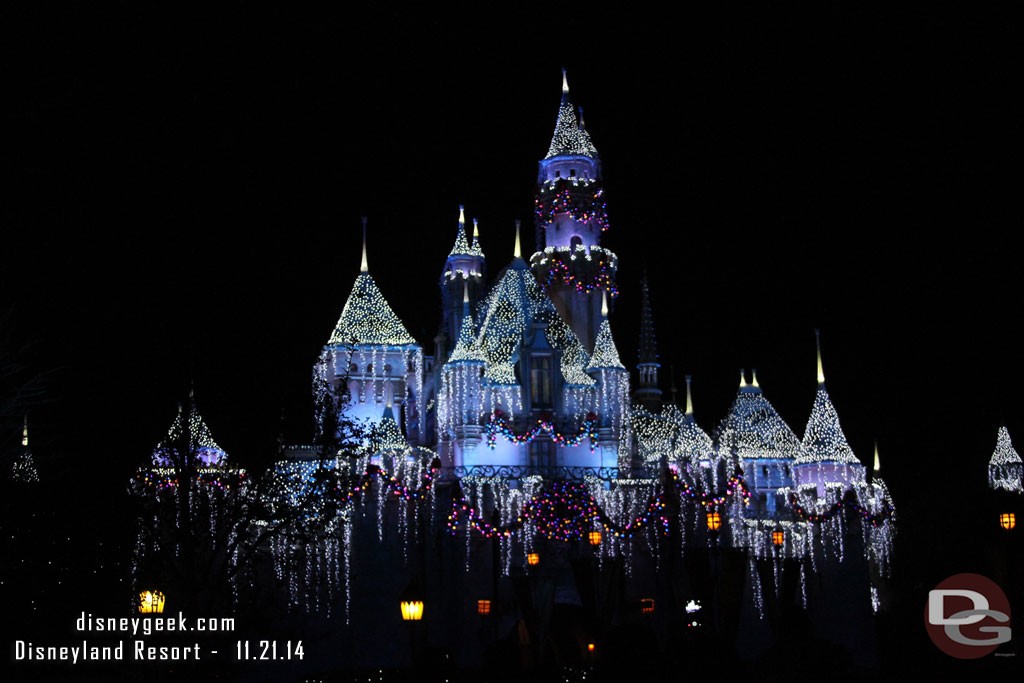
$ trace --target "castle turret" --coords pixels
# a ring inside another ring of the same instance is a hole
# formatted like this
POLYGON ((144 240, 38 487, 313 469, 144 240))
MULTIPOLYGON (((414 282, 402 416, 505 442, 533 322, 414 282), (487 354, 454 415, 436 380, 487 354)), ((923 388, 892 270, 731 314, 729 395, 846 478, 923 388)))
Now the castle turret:
POLYGON ((475 305, 483 293, 485 270, 485 258, 479 243, 479 228, 476 220, 473 221, 473 235, 471 240, 467 237, 464 207, 460 205, 458 225, 454 244, 445 262, 440 282, 442 298, 443 316, 442 331, 445 339, 441 340, 444 348, 438 349, 438 355, 442 359, 450 353, 459 336, 459 329, 462 319, 462 299, 467 286, 471 303, 475 305))
POLYGON ((819 498, 824 497, 829 485, 846 487, 865 482, 865 469, 851 449, 840 425, 838 416, 826 389, 820 347, 820 339, 816 329, 817 361, 817 375, 818 385, 814 405, 806 427, 799 455, 795 461, 794 476, 797 487, 816 485, 819 498))
POLYGON ((362 256, 360 270, 316 369, 320 376, 337 391, 347 390, 349 394, 348 415, 372 425, 379 424, 385 402, 403 406, 405 432, 421 444, 425 436, 425 424, 421 417, 423 386, 423 351, 388 303, 369 272, 366 242, 366 222, 364 218, 362 256))
POLYGON ((607 294, 602 296, 601 322, 587 372, 597 380, 597 412, 599 423, 600 439, 604 449, 602 453, 602 465, 625 467, 629 466, 628 447, 619 452, 618 443, 622 433, 622 425, 629 407, 628 403, 629 391, 629 373, 621 362, 617 348, 613 339, 608 318, 607 294), (614 443, 614 453, 611 447, 614 443))
POLYGON ((658 372, 660 368, 658 357, 653 318, 649 297, 648 279, 645 273, 641 283, 642 302, 638 354, 638 384, 634 394, 634 399, 648 410, 655 413, 660 411, 662 403, 662 393, 658 381, 658 372))
POLYGON ((1024 471, 1024 462, 1013 446, 1008 432, 1005 426, 1001 426, 998 431, 996 447, 990 459, 988 466, 990 488, 994 490, 1001 490, 1014 493, 1020 493, 1024 492, 1022 485, 1022 471, 1024 471))
POLYGON ((616 255, 600 246, 601 233, 609 227, 601 179, 601 165, 596 151, 570 100, 567 79, 563 69, 562 97, 554 133, 546 157, 539 162, 538 185, 535 202, 538 252, 531 257, 531 266, 538 280, 551 297, 555 307, 587 348, 592 349, 600 324, 600 291, 616 297, 615 276, 618 264, 616 255))
POLYGON ((16 482, 27 483, 34 483, 39 481, 39 477, 29 445, 28 416, 25 415, 24 420, 21 447, 11 467, 9 474, 9 479, 16 482))

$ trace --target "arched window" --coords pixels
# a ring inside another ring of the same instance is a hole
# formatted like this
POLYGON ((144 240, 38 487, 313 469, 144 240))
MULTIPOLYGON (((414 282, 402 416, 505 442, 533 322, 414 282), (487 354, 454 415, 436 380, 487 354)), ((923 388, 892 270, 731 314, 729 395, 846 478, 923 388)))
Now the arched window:
POLYGON ((358 367, 355 363, 351 363, 349 369, 351 373, 357 373, 358 371, 358 367))
POLYGON ((373 365, 372 363, 368 363, 366 367, 366 373, 368 374, 372 374, 373 372, 373 365))
POLYGON ((392 371, 392 366, 389 364, 385 364, 384 367, 384 374, 389 377, 392 371))
POLYGON ((570 241, 570 247, 574 252, 577 247, 582 246, 583 242, 582 237, 578 235, 573 235, 570 241))

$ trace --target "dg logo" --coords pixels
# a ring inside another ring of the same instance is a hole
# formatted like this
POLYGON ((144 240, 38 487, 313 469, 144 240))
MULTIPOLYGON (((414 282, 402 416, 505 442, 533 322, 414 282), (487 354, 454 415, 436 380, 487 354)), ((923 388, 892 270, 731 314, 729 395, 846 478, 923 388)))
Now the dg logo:
POLYGON ((948 655, 963 659, 975 659, 990 654, 1001 644, 1011 640, 1010 615, 1010 606, 1005 594, 997 584, 982 575, 966 573, 950 576, 929 592, 925 613, 926 629, 934 644, 948 655))

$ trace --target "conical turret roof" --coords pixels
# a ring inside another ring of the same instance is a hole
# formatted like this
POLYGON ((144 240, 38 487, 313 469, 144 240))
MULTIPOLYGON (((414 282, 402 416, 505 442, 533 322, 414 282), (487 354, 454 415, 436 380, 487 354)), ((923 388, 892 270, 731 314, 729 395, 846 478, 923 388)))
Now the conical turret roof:
POLYGON ((727 415, 715 431, 714 440, 719 449, 725 448, 734 450, 737 456, 744 459, 796 459, 800 452, 800 441, 774 408, 765 398, 760 388, 750 385, 743 385, 740 389, 727 415))
POLYGON ((361 272, 357 277, 338 321, 328 343, 332 345, 381 345, 402 346, 416 343, 381 293, 369 272, 361 272))
POLYGON ((227 454, 214 440, 208 427, 196 407, 194 400, 191 396, 186 408, 179 404, 178 412, 166 436, 159 443, 153 453, 152 461, 155 466, 166 467, 176 466, 175 450, 186 444, 193 458, 204 466, 223 466, 227 460, 227 454))
POLYGON ((579 155, 597 158, 598 154, 587 133, 577 118, 575 110, 570 100, 566 74, 563 69, 563 91, 554 133, 545 159, 567 155, 579 155))
POLYGON ((1013 446, 1006 426, 1001 426, 998 431, 996 447, 989 461, 989 482, 991 488, 1020 493, 1024 491, 1024 484, 1022 484, 1022 475, 1024 475, 1024 462, 1013 446))
POLYGON ((840 425, 838 416, 822 381, 818 387, 812 411, 807 424, 799 456, 796 460, 797 464, 824 462, 834 462, 852 464, 860 464, 848 443, 840 425))

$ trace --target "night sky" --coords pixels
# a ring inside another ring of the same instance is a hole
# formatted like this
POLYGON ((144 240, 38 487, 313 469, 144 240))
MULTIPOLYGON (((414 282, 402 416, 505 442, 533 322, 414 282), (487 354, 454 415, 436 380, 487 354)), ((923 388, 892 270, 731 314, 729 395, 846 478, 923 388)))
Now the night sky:
MULTIPOLYGON (((968 536, 1001 419, 1024 450, 1018 249, 1020 157, 1019 76, 1011 67, 1018 25, 1002 16, 859 9, 830 3, 815 9, 747 8, 720 14, 631 15, 568 3, 514 16, 395 11, 365 16, 260 10, 238 3, 185 16, 176 5, 5 9, 1 310, 4 353, 48 377, 45 403, 33 409, 33 446, 41 476, 69 507, 120 506, 128 479, 165 432, 192 377, 201 409, 217 440, 238 462, 257 469, 273 457, 278 434, 300 443, 311 435, 310 366, 335 323, 359 268, 360 215, 369 216, 369 269, 392 306, 429 353, 440 321, 438 279, 454 238, 459 203, 478 220, 491 277, 511 260, 514 218, 524 220, 524 250, 533 251, 532 206, 537 162, 546 152, 557 113, 562 65, 602 160, 611 225, 602 242, 622 259, 612 330, 624 361, 635 365, 640 275, 649 273, 665 390, 670 372, 694 375, 696 418, 709 433, 729 409, 741 367, 756 367, 766 396, 801 435, 815 394, 814 327, 821 327, 827 385, 853 449, 867 464, 875 439, 901 519, 897 564, 906 582, 932 584, 952 572, 972 570, 977 539, 942 548, 950 531, 968 536)), ((4 408, 3 454, 16 446, 20 406, 4 408)))

